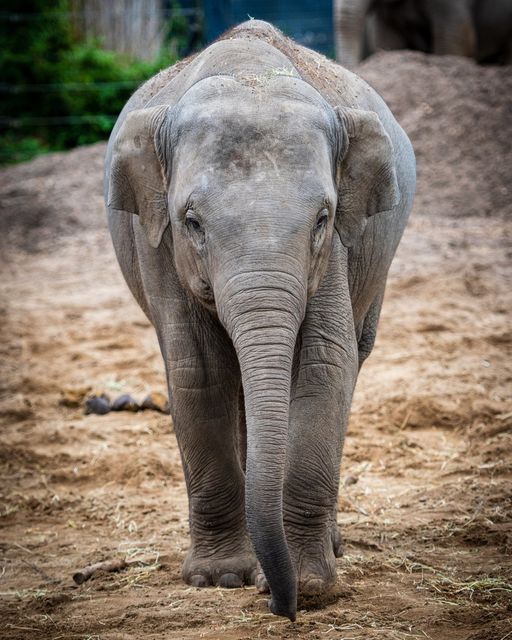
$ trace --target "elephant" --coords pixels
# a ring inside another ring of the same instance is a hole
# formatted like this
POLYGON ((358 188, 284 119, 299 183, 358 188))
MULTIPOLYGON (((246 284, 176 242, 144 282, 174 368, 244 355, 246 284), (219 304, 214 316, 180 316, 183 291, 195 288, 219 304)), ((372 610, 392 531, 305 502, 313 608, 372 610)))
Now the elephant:
POLYGON ((342 446, 354 388, 360 367, 373 348, 388 270, 410 213, 415 189, 415 157, 409 140, 379 95, 357 76, 315 52, 295 44, 269 23, 252 19, 236 27, 201 52, 156 75, 135 92, 124 107, 111 134, 105 160, 105 198, 109 227, 120 268, 132 293, 155 328, 166 371, 173 424, 181 456, 189 502, 190 544, 181 573, 186 583, 196 587, 218 586, 235 588, 254 583, 260 592, 270 592, 270 611, 295 621, 298 594, 322 594, 336 582, 336 558, 342 549, 336 514, 342 446))
POLYGON ((512 64, 512 0, 335 0, 334 11, 336 60, 351 69, 364 58, 378 50, 409 49, 440 55, 456 55, 470 57, 482 63, 512 64))

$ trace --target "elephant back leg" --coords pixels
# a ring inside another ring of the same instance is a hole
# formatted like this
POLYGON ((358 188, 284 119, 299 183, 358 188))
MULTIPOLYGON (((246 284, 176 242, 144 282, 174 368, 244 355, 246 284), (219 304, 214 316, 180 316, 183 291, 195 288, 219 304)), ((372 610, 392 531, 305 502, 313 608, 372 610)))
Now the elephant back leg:
POLYGON ((428 8, 433 37, 433 53, 437 55, 456 55, 476 58, 477 48, 477 40, 471 2, 460 0, 449 2, 442 0, 430 0, 428 8))
POLYGON ((246 425, 245 402, 244 398, 243 387, 240 386, 238 401, 238 443, 239 455, 242 468, 245 474, 246 467, 247 449, 247 429, 246 425))
POLYGON ((369 24, 368 29, 367 36, 372 38, 374 50, 399 50, 407 48, 406 40, 403 34, 391 23, 383 19, 377 14, 369 24))
POLYGON ((358 342, 358 348, 359 370, 364 362, 373 350, 375 342, 378 324, 384 296, 384 289, 383 287, 371 304, 363 321, 357 330, 358 342))

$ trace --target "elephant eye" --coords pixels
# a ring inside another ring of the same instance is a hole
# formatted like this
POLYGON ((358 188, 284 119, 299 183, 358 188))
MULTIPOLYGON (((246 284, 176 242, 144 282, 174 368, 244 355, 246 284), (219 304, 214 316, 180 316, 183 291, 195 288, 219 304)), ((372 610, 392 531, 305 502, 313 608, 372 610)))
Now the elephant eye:
POLYGON ((185 215, 184 223, 192 239, 200 249, 204 245, 205 239, 205 235, 203 227, 199 220, 192 210, 188 210, 185 215))
POLYGON ((313 228, 311 242, 312 240, 312 245, 311 245, 313 253, 316 254, 320 249, 325 239, 326 235, 325 231, 329 218, 329 210, 325 207, 320 210, 317 216, 316 221, 313 228))
POLYGON ((202 227, 199 221, 195 215, 192 211, 187 211, 185 218, 185 224, 187 228, 191 231, 198 232, 202 231, 202 227))
POLYGON ((317 220, 315 226, 315 231, 319 231, 325 227, 327 223, 328 219, 328 210, 326 209, 322 209, 318 215, 317 220))

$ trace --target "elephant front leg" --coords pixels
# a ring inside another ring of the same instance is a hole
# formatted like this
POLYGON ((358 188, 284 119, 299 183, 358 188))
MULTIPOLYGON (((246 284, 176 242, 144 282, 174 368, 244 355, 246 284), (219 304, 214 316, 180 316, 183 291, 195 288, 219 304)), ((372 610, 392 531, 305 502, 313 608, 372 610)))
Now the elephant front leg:
POLYGON ((448 3, 443 0, 431 0, 428 8, 433 36, 433 52, 437 55, 457 55, 476 58, 477 38, 473 20, 472 3, 465 0, 460 0, 448 3))
POLYGON ((191 323, 180 325, 179 331, 167 341, 161 339, 166 357, 174 426, 180 450, 187 485, 191 544, 184 563, 183 577, 188 584, 198 587, 217 585, 224 587, 240 587, 254 582, 255 556, 245 527, 244 480, 239 448, 238 429, 238 408, 240 380, 235 358, 221 336, 207 337, 197 341, 193 335, 183 335, 191 323), (208 351, 204 352, 206 342, 208 351))
POLYGON ((320 594, 336 581, 335 557, 342 554, 341 538, 337 526, 337 506, 340 465, 344 436, 358 370, 358 352, 350 299, 345 278, 339 268, 330 270, 323 281, 321 288, 309 304, 306 319, 303 325, 298 375, 292 399, 289 437, 288 460, 284 496, 284 517, 287 540, 296 565, 300 592, 307 594, 320 594))

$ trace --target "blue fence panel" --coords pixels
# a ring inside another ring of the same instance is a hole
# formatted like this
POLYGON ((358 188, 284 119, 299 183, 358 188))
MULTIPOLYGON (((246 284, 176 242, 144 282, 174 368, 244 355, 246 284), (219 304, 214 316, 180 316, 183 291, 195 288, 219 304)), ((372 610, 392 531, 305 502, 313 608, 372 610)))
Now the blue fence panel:
POLYGON ((204 0, 205 26, 207 42, 211 42, 229 28, 252 17, 258 19, 267 20, 279 28, 286 34, 298 42, 332 57, 334 53, 332 0, 318 0, 314 3, 310 0, 204 0))

